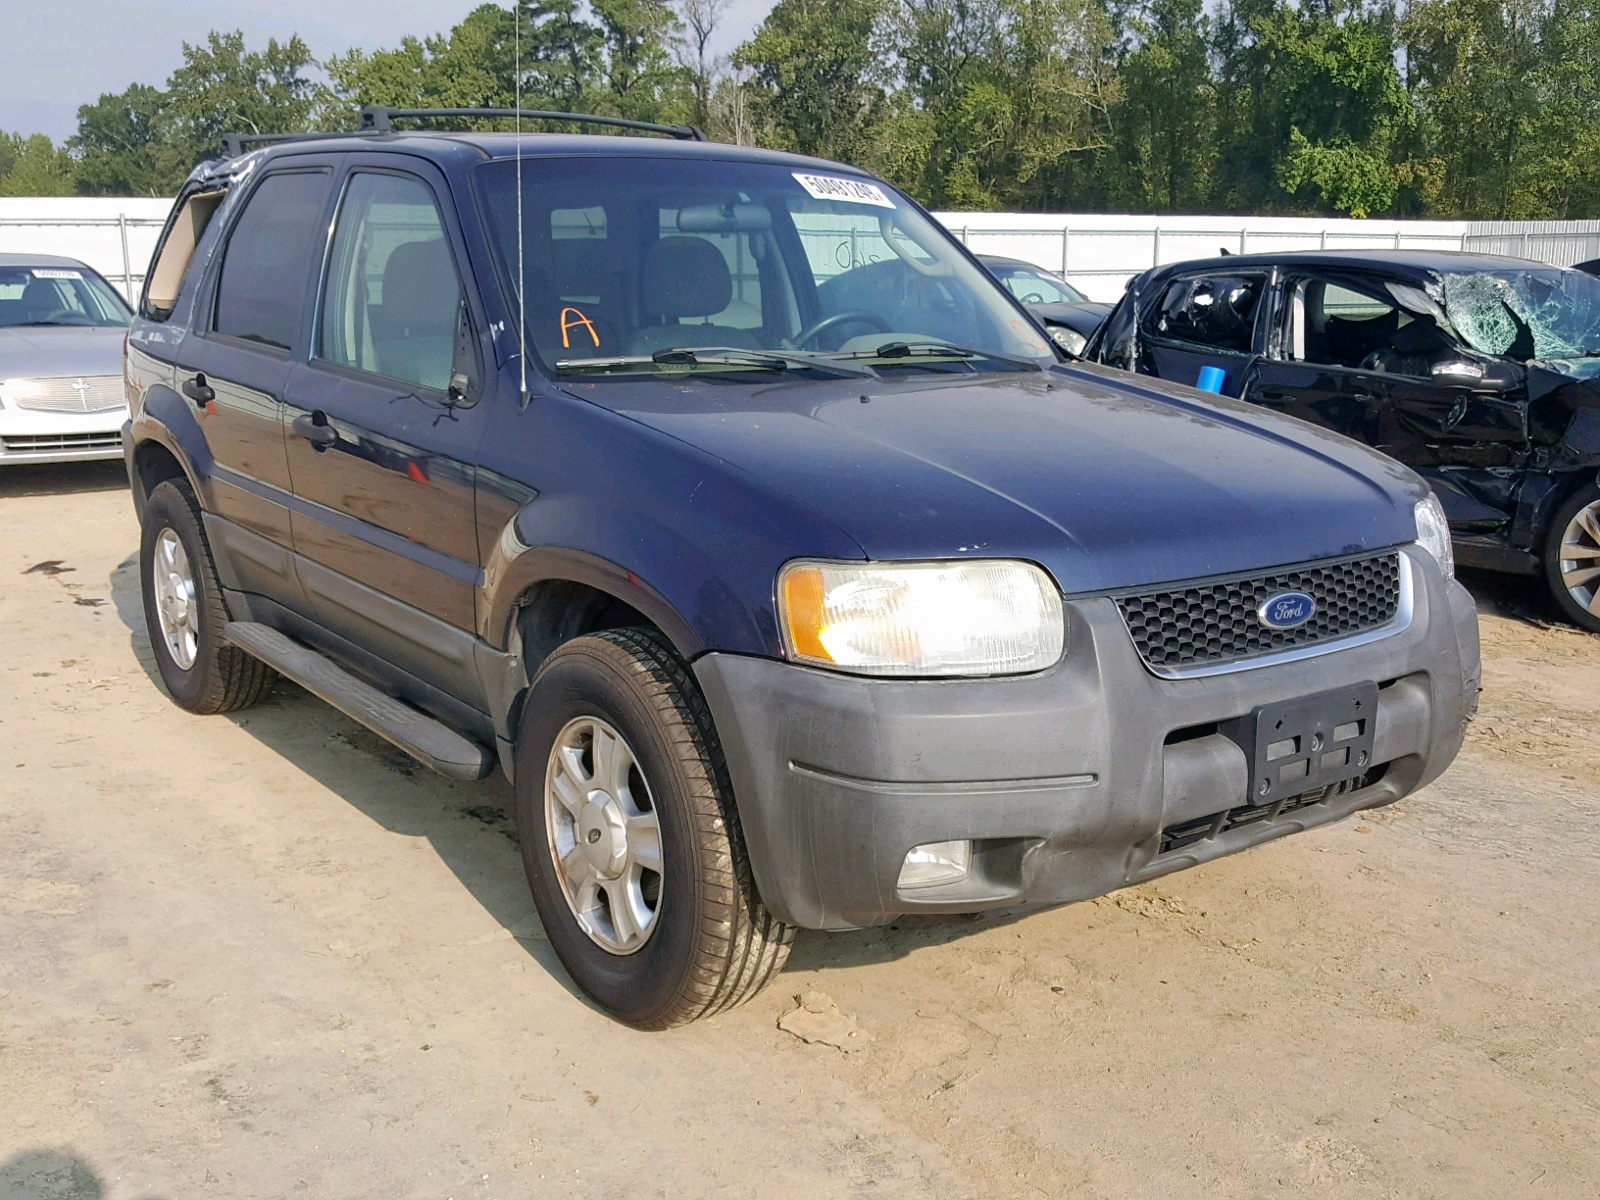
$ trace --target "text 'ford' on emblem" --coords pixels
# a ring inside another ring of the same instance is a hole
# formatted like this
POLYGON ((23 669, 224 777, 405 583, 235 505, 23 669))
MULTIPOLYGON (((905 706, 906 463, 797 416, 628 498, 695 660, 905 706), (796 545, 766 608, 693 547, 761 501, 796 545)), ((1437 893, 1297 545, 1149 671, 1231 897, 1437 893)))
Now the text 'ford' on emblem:
POLYGON ((1303 592, 1293 591, 1272 595, 1257 608, 1257 616, 1262 625, 1270 629, 1279 630, 1293 629, 1303 625, 1316 613, 1316 603, 1313 597, 1303 592))

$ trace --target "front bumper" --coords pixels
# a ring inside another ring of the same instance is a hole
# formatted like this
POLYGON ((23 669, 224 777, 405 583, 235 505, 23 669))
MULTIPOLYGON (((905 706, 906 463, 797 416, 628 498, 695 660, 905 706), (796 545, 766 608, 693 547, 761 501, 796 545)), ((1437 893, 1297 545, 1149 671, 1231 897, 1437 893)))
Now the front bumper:
POLYGON ((62 463, 122 458, 121 427, 128 415, 126 408, 110 409, 90 414, 41 412, 8 407, 0 411, 0 465, 62 463))
POLYGON ((985 680, 903 681, 854 677, 763 659, 710 653, 694 663, 724 746, 757 886, 776 916, 804 927, 846 930, 907 913, 959 912, 1086 899, 1395 800, 1436 778, 1457 754, 1475 704, 1481 674, 1473 599, 1423 552, 1411 548, 1416 609, 1409 627, 1384 639, 1289 663, 1193 679, 1159 680, 1143 666, 1113 601, 1103 597, 1068 602, 1068 649, 1058 666, 1033 676, 985 680), (1370 784, 1264 820, 1232 821, 1222 814, 1248 809, 1248 765, 1242 747, 1210 726, 1246 716, 1257 707, 1362 682, 1380 683, 1370 784), (971 871, 958 883, 901 892, 897 881, 906 853, 916 845, 965 838, 975 842, 971 871), (1217 815, 1214 835, 1162 852, 1162 832, 1217 815))

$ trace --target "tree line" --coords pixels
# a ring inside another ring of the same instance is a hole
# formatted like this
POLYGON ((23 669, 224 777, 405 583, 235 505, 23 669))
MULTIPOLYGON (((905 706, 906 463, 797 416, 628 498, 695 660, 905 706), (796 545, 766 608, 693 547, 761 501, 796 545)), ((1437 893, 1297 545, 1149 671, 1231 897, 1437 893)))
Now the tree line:
POLYGON ((709 53, 730 0, 519 0, 519 10, 485 3, 445 33, 319 59, 297 35, 253 49, 239 32, 215 32, 183 49, 183 62, 161 88, 138 83, 79 108, 77 132, 58 146, 42 135, 0 134, 0 195, 170 195, 196 161, 215 155, 223 133, 350 129, 361 106, 510 107, 520 85, 523 106, 701 125, 717 140, 779 148, 857 163, 890 178, 930 207, 981 210, 1319 214, 1533 219, 1600 217, 1600 0, 779 0, 752 36, 727 57, 709 53))

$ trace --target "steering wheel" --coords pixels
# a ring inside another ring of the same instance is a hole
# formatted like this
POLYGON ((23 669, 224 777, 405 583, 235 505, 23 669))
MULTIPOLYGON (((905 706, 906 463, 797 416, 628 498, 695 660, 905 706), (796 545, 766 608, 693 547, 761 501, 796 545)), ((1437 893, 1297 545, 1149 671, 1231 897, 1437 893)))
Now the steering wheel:
POLYGON ((799 333, 792 339, 796 348, 804 348, 821 334, 839 325, 850 323, 868 324, 884 334, 891 331, 888 323, 876 313, 862 309, 848 309, 823 318, 799 333))

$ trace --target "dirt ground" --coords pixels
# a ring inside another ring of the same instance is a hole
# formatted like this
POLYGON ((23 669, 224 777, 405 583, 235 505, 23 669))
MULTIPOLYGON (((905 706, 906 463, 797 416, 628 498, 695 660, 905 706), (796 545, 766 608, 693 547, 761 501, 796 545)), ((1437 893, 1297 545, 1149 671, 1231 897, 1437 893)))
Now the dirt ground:
POLYGON ((264 706, 232 718, 193 718, 159 690, 139 608, 133 511, 116 467, 8 469, 0 487, 0 1200, 238 1197, 806 1197, 1595 1197, 1600 1191, 1600 639, 1548 624, 1519 581, 1469 579, 1484 606, 1485 696, 1468 748, 1443 781, 1396 806, 1094 902, 1025 917, 919 922, 852 936, 803 936, 787 973, 745 1009, 671 1034, 641 1035, 613 1024, 576 997, 539 930, 508 825, 504 782, 457 786, 426 773, 320 702, 285 686, 264 706), (778 1028, 800 994, 823 993, 858 1030, 838 1048, 778 1028))

